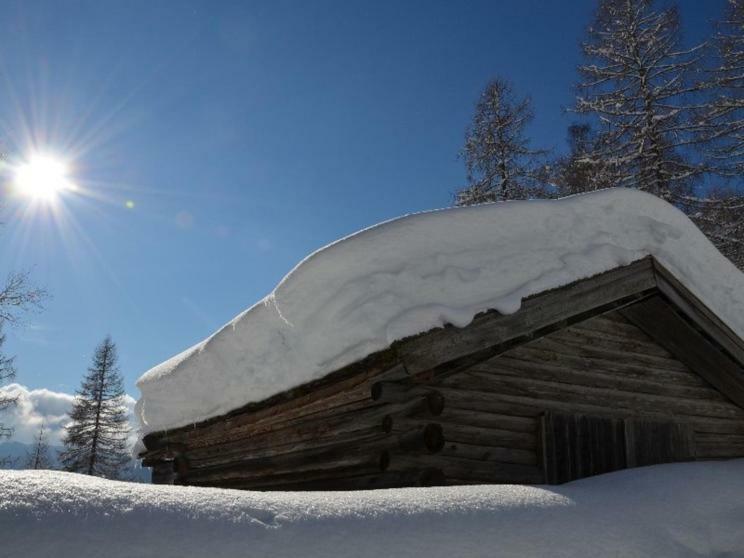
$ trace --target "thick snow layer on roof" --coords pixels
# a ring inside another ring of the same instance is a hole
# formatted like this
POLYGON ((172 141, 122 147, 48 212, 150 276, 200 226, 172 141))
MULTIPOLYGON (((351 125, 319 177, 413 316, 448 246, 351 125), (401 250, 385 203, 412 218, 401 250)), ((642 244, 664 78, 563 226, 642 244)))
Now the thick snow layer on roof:
POLYGON ((622 471, 556 487, 504 485, 403 489, 353 492, 273 493, 122 483, 67 473, 44 471, 0 471, 0 555, 28 558, 142 558, 347 557, 443 558, 512 557, 659 557, 744 556, 744 460, 721 462, 674 464, 622 471))
POLYGON ((684 214, 662 200, 635 190, 613 189, 552 201, 508 202, 414 214, 373 226, 314 252, 290 272, 269 296, 244 312, 206 340, 145 373, 137 382, 142 394, 137 406, 144 433, 181 426, 219 415, 321 377, 389 345, 393 341, 449 323, 465 327, 478 312, 493 309, 506 314, 516 312, 525 297, 621 266, 652 254, 738 334, 744 337, 744 275, 722 256, 684 214))

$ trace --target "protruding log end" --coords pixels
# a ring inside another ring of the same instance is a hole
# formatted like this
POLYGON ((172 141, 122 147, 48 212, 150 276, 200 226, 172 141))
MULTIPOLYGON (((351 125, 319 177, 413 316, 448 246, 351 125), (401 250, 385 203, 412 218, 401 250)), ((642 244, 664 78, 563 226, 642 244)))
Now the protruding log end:
POLYGON ((444 449, 445 441, 441 424, 430 423, 423 426, 404 433, 399 436, 398 441, 399 448, 404 451, 417 452, 424 451, 430 453, 436 453, 444 449))

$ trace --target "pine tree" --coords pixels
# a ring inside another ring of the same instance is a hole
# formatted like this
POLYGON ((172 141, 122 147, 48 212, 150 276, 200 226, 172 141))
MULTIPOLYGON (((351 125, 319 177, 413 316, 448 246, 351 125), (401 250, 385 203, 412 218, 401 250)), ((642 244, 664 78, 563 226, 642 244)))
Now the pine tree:
POLYGON ((503 79, 496 79, 487 85, 477 104, 472 123, 467 130, 463 156, 466 165, 468 185, 456 194, 456 205, 467 205, 484 202, 526 198, 539 187, 539 169, 534 159, 543 152, 530 149, 525 129, 533 117, 530 98, 516 98, 509 82, 503 79))
POLYGON ((702 166, 689 158, 690 146, 694 143, 698 106, 696 96, 702 86, 694 81, 702 54, 702 45, 686 50, 680 47, 679 18, 675 7, 657 11, 653 9, 654 0, 601 0, 594 21, 588 32, 588 40, 581 46, 587 62, 578 67, 582 80, 578 85, 576 112, 594 116, 601 125, 602 141, 597 144, 587 161, 609 166, 613 171, 615 185, 639 188, 668 200, 691 191, 694 178, 702 172, 702 166))
POLYGON ((72 422, 66 429, 64 440, 65 450, 59 455, 65 470, 115 479, 120 477, 130 460, 127 448, 127 437, 129 432, 123 398, 124 394, 122 378, 117 365, 118 360, 116 347, 109 336, 96 349, 92 363, 78 393, 70 415, 72 422))
POLYGON ((25 465, 25 469, 32 469, 36 470, 41 469, 51 469, 51 461, 49 453, 49 449, 44 428, 44 424, 42 423, 38 434, 34 442, 34 446, 33 450, 27 453, 25 465))

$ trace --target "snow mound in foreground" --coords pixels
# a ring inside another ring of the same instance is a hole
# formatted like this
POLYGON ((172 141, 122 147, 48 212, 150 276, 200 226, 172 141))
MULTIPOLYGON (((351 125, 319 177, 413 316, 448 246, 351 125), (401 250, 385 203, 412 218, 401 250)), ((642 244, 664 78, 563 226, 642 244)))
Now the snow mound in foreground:
POLYGON ((407 216, 369 228, 321 249, 305 259, 281 281, 273 293, 243 313, 206 340, 147 372, 137 382, 142 394, 136 409, 144 433, 182 426, 222 414, 321 377, 388 346, 392 342, 448 323, 465 327, 478 312, 493 309, 506 314, 516 312, 525 297, 621 266, 652 254, 735 331, 744 338, 744 275, 722 256, 684 214, 656 197, 635 190, 613 189, 551 201, 510 202, 436 211, 407 216))
POLYGON ((272 493, 120 483, 66 473, 31 471, 0 471, 0 533, 4 533, 0 554, 27 558, 144 557, 215 558, 242 557, 375 557, 417 558, 534 557, 687 557, 744 555, 744 460, 664 465, 618 472, 557 487, 537 487, 510 485, 403 489, 354 492, 272 493))

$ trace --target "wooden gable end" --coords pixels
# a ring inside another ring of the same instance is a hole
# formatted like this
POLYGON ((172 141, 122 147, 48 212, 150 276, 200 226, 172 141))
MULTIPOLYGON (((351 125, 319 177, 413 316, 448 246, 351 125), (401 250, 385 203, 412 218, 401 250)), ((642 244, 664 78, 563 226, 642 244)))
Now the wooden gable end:
POLYGON ((679 460, 744 456, 744 410, 625 317, 622 311, 614 311, 584 321, 513 348, 450 375, 443 375, 433 384, 447 403, 440 418, 446 443, 437 461, 448 479, 455 473, 462 482, 518 482, 527 475, 526 469, 511 467, 484 474, 488 469, 481 466, 468 468, 470 458, 534 468, 533 476, 553 469, 549 458, 562 452, 545 444, 566 443, 565 451, 589 451, 592 443, 597 459, 607 459, 607 465, 596 468, 573 459, 580 476, 561 474, 544 480, 558 482, 626 467, 679 460), (678 436, 673 447, 654 458, 646 448, 667 443, 671 438, 662 436, 663 429, 649 439, 651 425, 669 425, 669 432, 689 432, 690 437, 678 436), (588 430, 574 435, 585 439, 580 443, 568 435, 556 438, 555 421, 560 421, 563 428, 578 428, 582 423, 596 429, 593 441, 588 430), (617 426, 624 435, 613 440, 609 434, 617 426), (551 438, 546 441, 545 416, 549 418, 551 438), (448 461, 457 460, 456 467, 448 468, 448 461))

